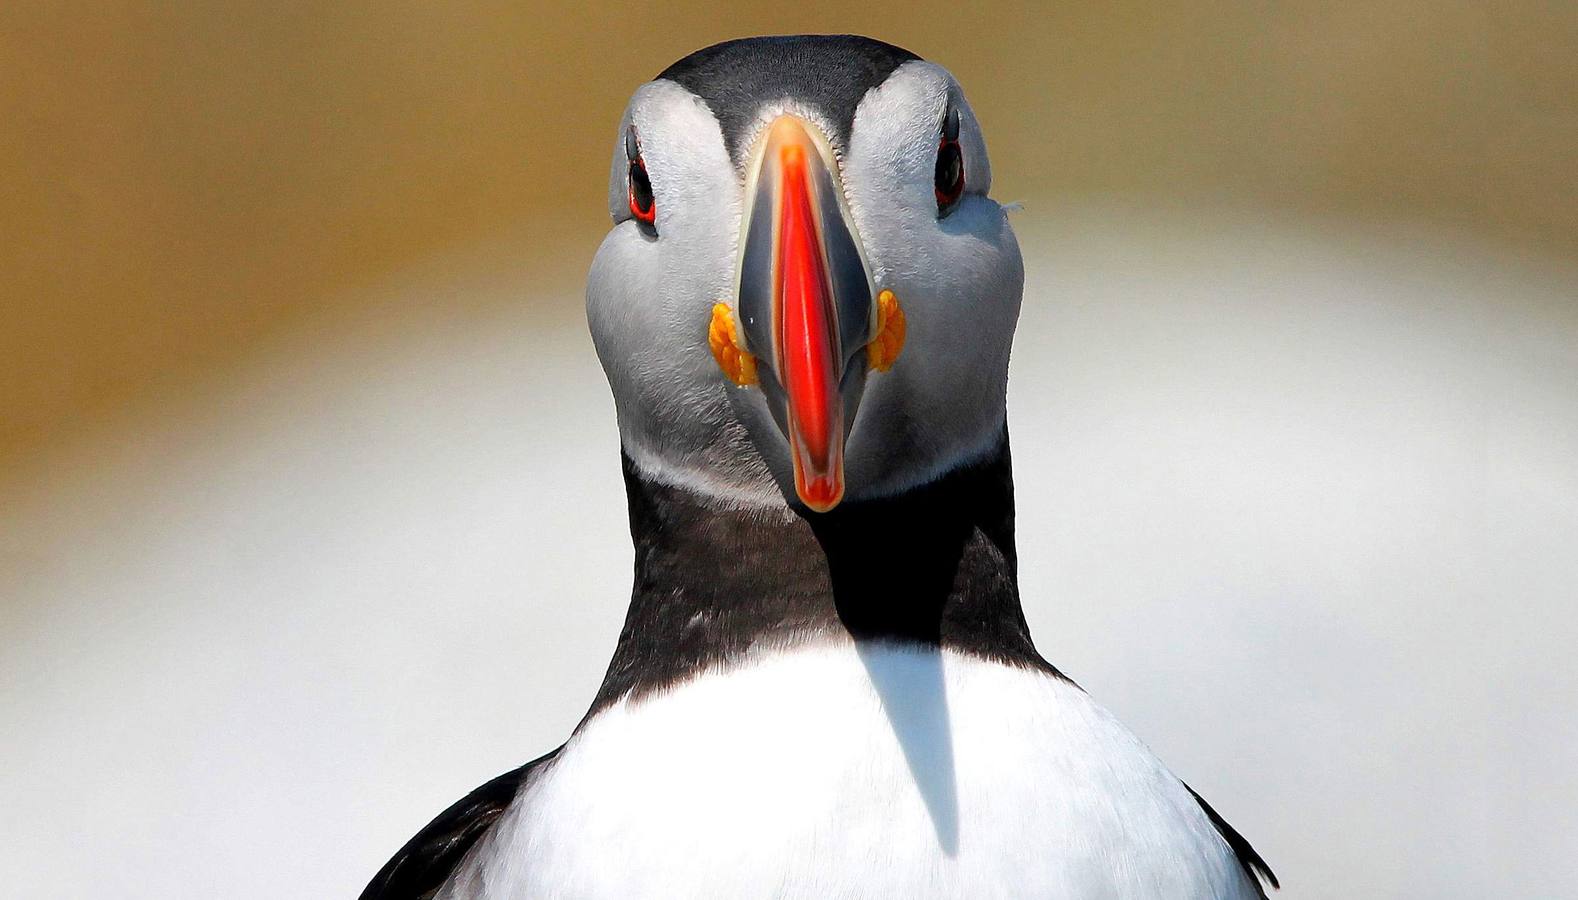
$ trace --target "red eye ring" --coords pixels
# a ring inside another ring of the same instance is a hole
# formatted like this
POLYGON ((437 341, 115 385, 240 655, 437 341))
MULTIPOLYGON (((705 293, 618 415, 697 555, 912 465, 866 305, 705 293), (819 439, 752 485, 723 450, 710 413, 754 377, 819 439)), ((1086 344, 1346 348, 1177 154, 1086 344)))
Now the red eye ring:
POLYGON ((650 180, 643 160, 639 155, 630 160, 628 175, 628 201, 630 213, 636 220, 649 227, 654 225, 656 208, 650 180))
POLYGON ((962 150, 957 140, 944 137, 939 142, 934 178, 934 191, 940 213, 946 213, 958 202, 965 190, 966 180, 962 150))

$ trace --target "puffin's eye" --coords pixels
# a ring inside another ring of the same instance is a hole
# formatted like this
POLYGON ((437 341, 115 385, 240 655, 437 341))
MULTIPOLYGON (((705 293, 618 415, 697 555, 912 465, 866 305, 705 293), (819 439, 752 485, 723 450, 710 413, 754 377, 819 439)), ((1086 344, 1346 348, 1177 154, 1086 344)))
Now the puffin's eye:
POLYGON ((639 221, 648 226, 655 224, 655 203, 649 178, 643 160, 639 156, 630 162, 629 177, 629 201, 631 214, 639 221))
POLYGON ((655 234, 655 201, 650 180, 639 147, 635 133, 633 129, 626 132, 625 147, 629 164, 628 173, 628 201, 630 213, 648 233, 655 234))
POLYGON ((955 207, 963 194, 966 180, 962 153, 958 140, 960 125, 958 111, 951 107, 943 121, 937 154, 934 177, 934 189, 940 217, 945 216, 955 207))

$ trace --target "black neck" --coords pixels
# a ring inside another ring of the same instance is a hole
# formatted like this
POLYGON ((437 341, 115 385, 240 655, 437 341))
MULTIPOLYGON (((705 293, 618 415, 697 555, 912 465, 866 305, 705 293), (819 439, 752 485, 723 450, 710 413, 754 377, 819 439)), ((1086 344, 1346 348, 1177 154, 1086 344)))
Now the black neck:
POLYGON ((781 645, 827 639, 887 640, 956 649, 1007 662, 1054 670, 1035 652, 1019 601, 1014 540, 1011 466, 1006 431, 996 452, 987 459, 892 499, 846 503, 825 514, 805 512, 791 516, 714 509, 690 491, 645 480, 625 457, 624 468, 635 553, 635 580, 629 612, 607 675, 592 708, 593 713, 624 695, 657 689, 734 658, 761 642, 781 645))

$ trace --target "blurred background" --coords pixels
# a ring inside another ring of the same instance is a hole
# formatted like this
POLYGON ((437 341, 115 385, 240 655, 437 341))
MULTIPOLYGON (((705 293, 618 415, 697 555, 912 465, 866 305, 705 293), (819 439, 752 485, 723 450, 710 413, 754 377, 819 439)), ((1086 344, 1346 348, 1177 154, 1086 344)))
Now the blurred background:
POLYGON ((581 281, 604 229, 607 156, 627 94, 674 59, 713 41, 755 33, 856 31, 897 43, 952 68, 985 124, 999 200, 1015 201, 1028 285, 1010 386, 1027 610, 1044 653, 1101 699, 1251 839, 1283 877, 1286 898, 1574 896, 1578 884, 1578 271, 1578 8, 1569 3, 1090 3, 1049 8, 931 3, 668 4, 284 3, 21 3, 0 9, 0 865, 10 894, 34 897, 349 897, 431 815, 485 779, 558 745, 589 702, 622 622, 630 562, 612 407, 582 321, 581 281))

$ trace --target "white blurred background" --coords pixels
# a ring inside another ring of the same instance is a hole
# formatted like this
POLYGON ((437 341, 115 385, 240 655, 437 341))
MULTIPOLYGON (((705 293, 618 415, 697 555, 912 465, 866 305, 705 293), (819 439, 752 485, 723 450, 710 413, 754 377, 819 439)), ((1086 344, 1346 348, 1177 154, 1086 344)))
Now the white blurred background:
POLYGON ((1578 211, 1571 178, 1577 131, 1567 15, 1555 7, 1492 23, 1473 10, 1404 5, 1326 12, 1170 12, 1157 5, 987 22, 962 39, 899 8, 789 19, 757 9, 720 24, 698 7, 599 9, 546 30, 524 10, 105 8, 14 7, 4 225, 0 490, 0 866, 10 895, 35 897, 349 897, 431 815, 482 781, 558 745, 589 703, 622 621, 631 565, 611 404, 581 319, 580 283, 599 234, 607 146, 627 90, 688 49, 734 33, 851 28, 902 42, 956 70, 982 117, 1027 260, 1027 295, 1010 383, 1024 593, 1041 651, 1110 707, 1257 845, 1295 898, 1578 895, 1578 401, 1578 211))

